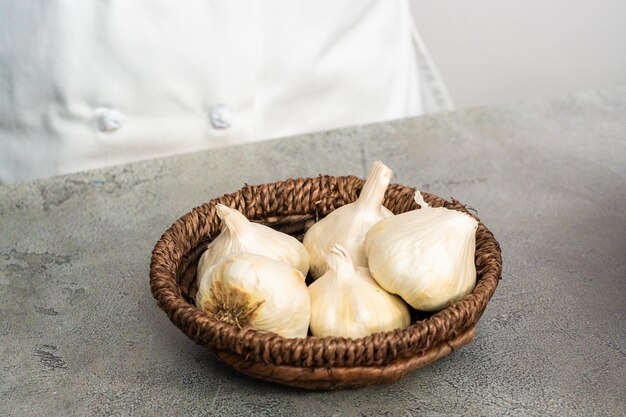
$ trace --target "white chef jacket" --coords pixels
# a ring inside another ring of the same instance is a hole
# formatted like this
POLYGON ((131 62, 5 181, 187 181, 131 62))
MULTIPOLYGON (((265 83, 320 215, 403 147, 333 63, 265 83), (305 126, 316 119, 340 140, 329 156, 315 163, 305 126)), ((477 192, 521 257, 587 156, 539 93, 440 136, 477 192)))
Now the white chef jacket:
POLYGON ((20 0, 0 3, 0 183, 8 183, 162 156, 334 128, 400 118, 452 107, 451 103, 415 31, 407 0, 318 0, 314 1, 172 0, 20 0))

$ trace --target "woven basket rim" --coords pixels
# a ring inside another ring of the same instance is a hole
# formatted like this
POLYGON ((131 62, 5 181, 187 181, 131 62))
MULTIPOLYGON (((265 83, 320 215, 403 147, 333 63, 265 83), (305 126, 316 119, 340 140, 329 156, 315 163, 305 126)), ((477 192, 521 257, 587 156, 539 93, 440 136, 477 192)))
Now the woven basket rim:
MULTIPOLYGON (((353 176, 322 176, 317 177, 292 179, 265 184, 244 187, 236 192, 212 199, 179 218, 160 238, 153 249, 150 270, 151 290, 159 305, 176 325, 196 343, 215 349, 230 351, 254 362, 302 367, 333 366, 378 366, 387 364, 397 359, 419 354, 432 346, 450 339, 476 323, 493 293, 501 276, 502 264, 499 244, 480 220, 456 200, 449 201, 422 191, 425 201, 434 207, 442 206, 467 213, 478 220, 476 259, 478 279, 477 284, 471 293, 428 318, 414 322, 409 327, 358 338, 328 337, 320 338, 313 336, 295 339, 284 338, 274 333, 257 331, 249 327, 241 329, 214 320, 205 313, 185 300, 177 280, 177 272, 181 261, 207 233, 218 230, 220 224, 215 212, 216 203, 220 203, 237 209, 253 220, 268 216, 282 216, 298 214, 312 214, 312 207, 324 215, 336 208, 355 200, 365 181, 353 176), (479 252, 479 248, 487 247, 487 251, 479 252)), ((414 188, 392 183, 387 191, 385 206, 396 213, 419 208, 413 200, 414 188)))

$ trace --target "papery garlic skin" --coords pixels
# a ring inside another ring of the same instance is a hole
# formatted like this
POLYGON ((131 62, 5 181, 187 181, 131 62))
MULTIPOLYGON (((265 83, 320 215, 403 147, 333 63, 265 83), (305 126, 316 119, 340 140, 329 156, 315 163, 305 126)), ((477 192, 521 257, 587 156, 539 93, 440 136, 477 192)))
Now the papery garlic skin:
POLYGON ((476 283, 475 254, 475 235, 478 224, 477 220, 465 213, 440 207, 431 209, 417 190, 415 199, 422 209, 409 211, 384 220, 372 227, 366 236, 365 245, 370 271, 379 285, 390 293, 397 294, 416 309, 426 311, 436 311, 442 309, 450 302, 460 299, 471 292, 476 283))
POLYGON ((327 272, 308 287, 311 300, 311 317, 310 328, 313 335, 319 337, 334 336, 355 338, 364 337, 378 332, 389 331, 410 326, 410 316, 407 304, 398 297, 385 291, 372 279, 367 268, 354 266, 348 253, 340 245, 333 245, 329 251, 327 272))
POLYGON ((384 196, 393 172, 381 162, 376 161, 373 165, 359 197, 354 203, 347 204, 336 209, 310 228, 304 236, 303 243, 310 256, 310 273, 315 280, 327 271, 326 259, 328 255, 328 248, 335 243, 341 245, 349 254, 354 264, 358 266, 367 267, 367 260, 363 247, 365 235, 370 228, 382 219, 393 216, 393 213, 383 206, 384 196))
POLYGON ((217 203, 216 208, 217 215, 223 222, 221 233, 210 243, 198 262, 197 276, 201 277, 208 268, 230 253, 245 252, 260 254, 269 258, 285 262, 293 266, 306 276, 309 268, 309 254, 303 245, 295 238, 284 233, 274 230, 267 226, 251 222, 239 211, 217 203))
POLYGON ((260 331, 270 331, 287 338, 307 337, 310 317, 310 298, 304 277, 298 270, 283 262, 274 260, 261 255, 249 253, 235 253, 227 256, 209 268, 199 279, 198 291, 196 297, 196 305, 216 320, 225 322, 240 328, 248 325, 260 331))

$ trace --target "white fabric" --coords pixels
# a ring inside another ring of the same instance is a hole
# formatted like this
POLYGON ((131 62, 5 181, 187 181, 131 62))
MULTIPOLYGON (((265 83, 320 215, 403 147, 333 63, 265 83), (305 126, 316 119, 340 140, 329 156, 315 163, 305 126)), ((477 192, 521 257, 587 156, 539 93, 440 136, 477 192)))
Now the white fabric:
POLYGON ((345 126, 400 118, 449 107, 443 99, 428 100, 417 62, 424 62, 424 51, 417 45, 407 0, 320 0, 307 2, 283 0, 248 1, 236 0, 109 0, 21 0, 0 2, 0 182, 8 183, 156 157, 345 126))

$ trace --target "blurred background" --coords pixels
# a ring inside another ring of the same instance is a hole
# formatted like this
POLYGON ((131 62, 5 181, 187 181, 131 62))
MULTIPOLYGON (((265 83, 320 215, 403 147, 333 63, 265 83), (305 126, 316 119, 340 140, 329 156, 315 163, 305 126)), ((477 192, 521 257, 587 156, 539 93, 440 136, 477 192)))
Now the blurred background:
POLYGON ((557 0, 535 1, 511 0, 475 0, 468 2, 449 0, 410 0, 417 27, 452 97, 457 108, 514 101, 529 98, 626 83, 626 0, 557 0))
POLYGON ((443 0, 342 0, 242 2, 194 0, 183 7, 169 0, 111 1, 20 0, 0 2, 0 184, 27 180, 165 156, 349 126, 367 124, 448 110, 504 103, 626 84, 626 0, 474 0, 470 2, 443 0))

